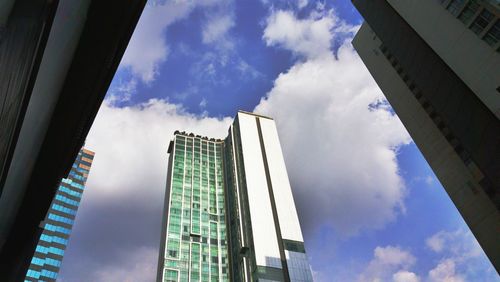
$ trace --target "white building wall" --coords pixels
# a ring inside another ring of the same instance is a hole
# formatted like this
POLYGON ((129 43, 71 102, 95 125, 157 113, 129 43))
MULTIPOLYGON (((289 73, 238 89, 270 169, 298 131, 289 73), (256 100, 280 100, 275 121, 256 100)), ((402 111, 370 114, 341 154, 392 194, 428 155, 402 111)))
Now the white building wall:
POLYGON ((259 118, 266 154, 269 172, 271 180, 276 208, 279 221, 282 238, 297 241, 303 242, 303 238, 295 205, 287 172, 275 123, 273 120, 264 118, 259 118))
POLYGON ((500 84, 500 73, 498 69, 500 65, 500 56, 498 52, 470 30, 467 26, 456 18, 448 11, 437 0, 388 0, 388 2, 420 36, 425 41, 484 103, 499 119, 500 117, 500 96, 496 89, 500 84))
POLYGON ((272 210, 267 183, 265 170, 260 143, 256 120, 255 116, 241 113, 238 113, 238 117, 242 149, 245 171, 249 209, 250 213, 254 245, 255 257, 257 265, 281 268, 280 255, 275 228, 272 210))

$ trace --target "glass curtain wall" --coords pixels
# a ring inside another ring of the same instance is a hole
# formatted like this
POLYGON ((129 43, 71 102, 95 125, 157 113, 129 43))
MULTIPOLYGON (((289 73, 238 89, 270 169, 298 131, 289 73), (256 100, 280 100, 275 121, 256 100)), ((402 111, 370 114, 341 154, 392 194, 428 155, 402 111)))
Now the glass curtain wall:
POLYGON ((223 185, 223 142, 189 135, 176 134, 174 141, 172 172, 167 228, 167 239, 166 243, 164 281, 172 282, 183 281, 228 281, 228 270, 225 213, 225 209, 223 185))

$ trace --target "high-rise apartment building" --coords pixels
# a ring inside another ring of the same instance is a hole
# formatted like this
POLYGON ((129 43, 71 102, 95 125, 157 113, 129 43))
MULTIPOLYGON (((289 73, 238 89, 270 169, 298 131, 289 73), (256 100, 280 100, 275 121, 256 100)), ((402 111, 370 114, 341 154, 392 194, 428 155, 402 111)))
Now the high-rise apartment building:
POLYGON ((94 156, 93 152, 83 148, 79 152, 75 161, 67 178, 62 179, 45 219, 39 226, 43 229, 28 270, 26 276, 25 281, 56 281, 57 276, 75 218, 94 156))
POLYGON ((496 269, 500 270, 500 110, 500 1, 487 0, 352 0, 365 21, 353 41, 353 45, 452 200, 496 269))
POLYGON ((237 115, 225 140, 209 138, 197 135, 177 132, 169 147, 169 164, 163 226, 159 259, 157 281, 303 281, 312 281, 312 276, 306 254, 301 230, 275 124, 271 118, 240 111, 237 115))

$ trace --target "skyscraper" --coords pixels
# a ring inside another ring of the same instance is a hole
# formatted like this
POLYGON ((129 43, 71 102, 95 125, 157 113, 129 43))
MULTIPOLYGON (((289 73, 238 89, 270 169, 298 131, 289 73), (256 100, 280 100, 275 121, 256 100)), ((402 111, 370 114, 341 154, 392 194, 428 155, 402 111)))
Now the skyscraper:
POLYGON ((57 276, 78 208, 94 156, 93 152, 83 148, 79 152, 75 161, 67 178, 62 179, 45 219, 40 225, 43 229, 28 270, 26 276, 25 281, 56 281, 57 276))
POLYGON ((500 5, 498 1, 488 0, 352 0, 365 21, 353 41, 353 45, 422 153, 496 269, 500 271, 500 118, 500 5))
POLYGON ((40 0, 0 0, 0 281, 19 281, 24 279, 40 234, 38 225, 47 214, 60 180, 67 176, 76 157, 83 144, 120 62, 147 0, 131 0, 125 2, 121 0, 94 1, 90 0, 54 1, 40 0))
POLYGON ((169 147, 169 166, 162 235, 158 267, 157 281, 312 281, 312 276, 305 251, 302 235, 275 124, 271 118, 240 111, 237 115, 225 140, 204 137, 197 135, 177 132, 169 147))

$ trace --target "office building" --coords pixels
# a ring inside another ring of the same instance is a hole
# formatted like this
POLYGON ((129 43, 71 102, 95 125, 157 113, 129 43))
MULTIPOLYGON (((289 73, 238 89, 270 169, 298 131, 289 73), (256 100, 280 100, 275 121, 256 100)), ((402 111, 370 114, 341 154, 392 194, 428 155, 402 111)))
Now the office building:
POLYGON ((237 115, 227 137, 223 140, 204 137, 197 135, 177 132, 169 147, 169 166, 162 235, 158 266, 157 281, 295 281, 299 282, 312 281, 312 274, 308 263, 298 218, 275 124, 271 118, 240 111, 237 115))
POLYGON ((43 229, 27 272, 24 281, 55 281, 63 259, 64 254, 82 195, 84 191, 86 181, 88 177, 94 156, 93 152, 86 149, 82 148, 77 157, 67 177, 61 180, 57 191, 45 219, 40 225, 43 229))
POLYGON ((25 276, 41 231, 38 225, 45 217, 58 186, 60 179, 67 176, 93 122, 144 7, 146 0, 109 0, 105 1, 93 0, 51 1, 45 0, 1 0, 0 5, 0 281, 21 281, 25 276))
POLYGON ((353 41, 353 45, 441 183, 495 268, 500 271, 500 212, 500 19, 500 5, 497 0, 352 0, 365 21, 353 41))

